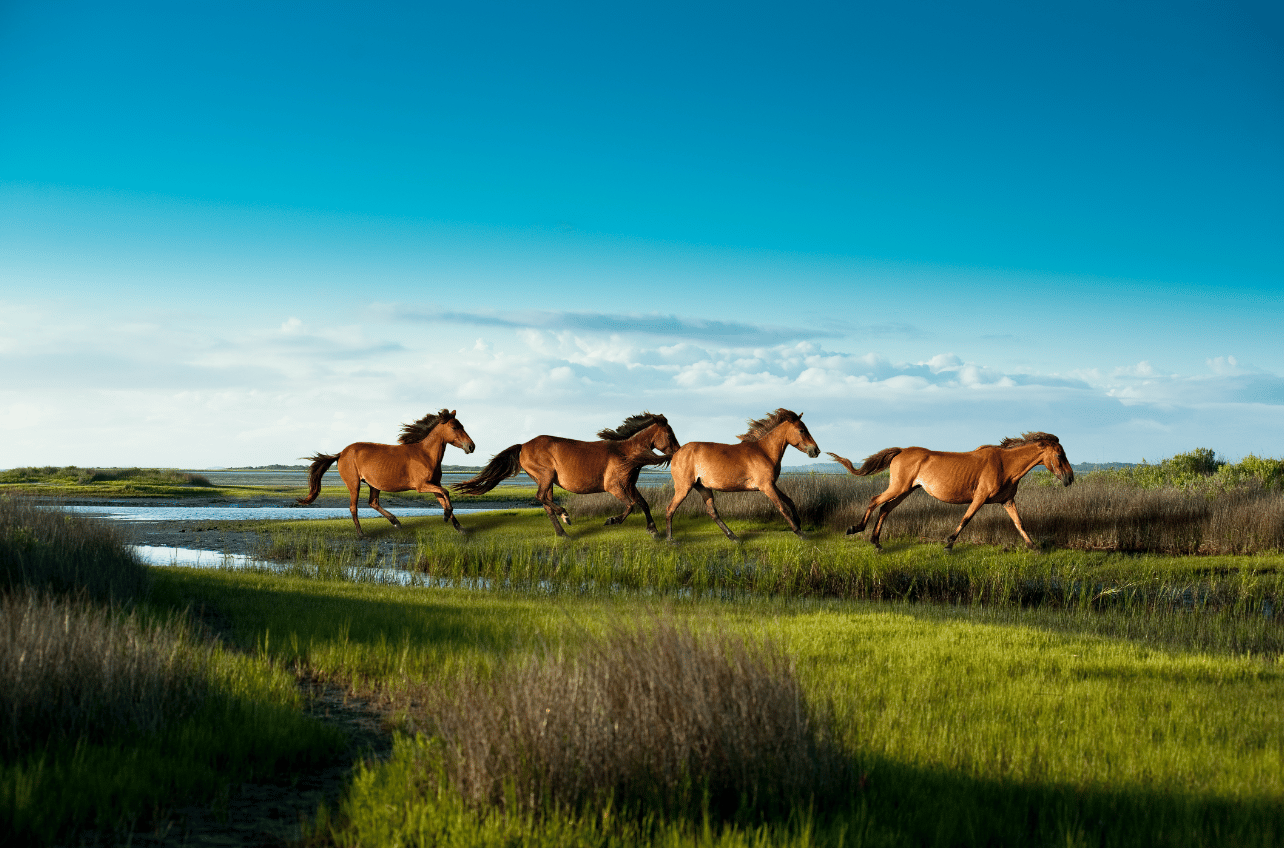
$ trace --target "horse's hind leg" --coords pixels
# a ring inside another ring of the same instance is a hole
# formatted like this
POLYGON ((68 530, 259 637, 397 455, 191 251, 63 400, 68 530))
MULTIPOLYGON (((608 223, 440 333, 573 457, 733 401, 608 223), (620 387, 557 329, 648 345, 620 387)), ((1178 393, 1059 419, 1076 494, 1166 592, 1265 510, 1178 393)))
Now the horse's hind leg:
MULTIPOLYGON (((871 498, 868 506, 859 524, 849 527, 844 535, 853 535, 864 531, 874 510, 883 504, 894 501, 893 506, 908 493, 903 491, 900 495, 893 494, 893 490, 890 485, 884 492, 871 498)), ((890 507, 885 511, 890 511, 890 507)))
MULTIPOLYGON (((909 496, 914 490, 910 489, 883 504, 873 530, 871 534, 870 541, 878 551, 882 549, 879 540, 883 524, 887 516, 892 510, 909 496)), ((873 506, 869 507, 872 511, 873 506)))
POLYGON ((703 485, 698 480, 693 483, 693 487, 704 500, 706 511, 724 533, 731 541, 735 542, 739 541, 738 537, 729 529, 720 517, 715 507, 713 495, 713 490, 703 485))
POLYGON ((691 490, 691 481, 681 480, 676 473, 673 477, 674 487, 674 495, 666 510, 666 529, 667 541, 673 542, 672 527, 672 519, 674 514, 691 490))
POLYGON ((348 486, 350 493, 350 513, 359 537, 365 537, 361 528, 358 516, 358 503, 360 492, 361 480, 359 478, 354 481, 345 480, 348 486))
POLYGON ((380 490, 371 485, 367 482, 370 492, 368 501, 369 505, 391 522, 394 527, 400 528, 401 524, 395 516, 381 506, 379 502, 379 498, 380 490))

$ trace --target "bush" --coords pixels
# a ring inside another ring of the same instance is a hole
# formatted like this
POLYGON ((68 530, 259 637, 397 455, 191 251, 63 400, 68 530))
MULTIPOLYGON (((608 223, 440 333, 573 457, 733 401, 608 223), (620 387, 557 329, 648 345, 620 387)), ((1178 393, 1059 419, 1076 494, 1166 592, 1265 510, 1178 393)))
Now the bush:
POLYGON ((846 770, 827 715, 807 704, 788 658, 768 645, 754 647, 726 634, 701 637, 673 623, 658 623, 651 631, 621 629, 591 644, 575 659, 538 657, 502 668, 489 678, 465 678, 453 686, 434 687, 422 717, 439 741, 440 764, 424 764, 424 775, 440 772, 469 802, 537 813, 550 808, 581 808, 592 802, 699 814, 704 809, 730 816, 740 810, 783 814, 794 803, 825 797, 843 798, 846 770))

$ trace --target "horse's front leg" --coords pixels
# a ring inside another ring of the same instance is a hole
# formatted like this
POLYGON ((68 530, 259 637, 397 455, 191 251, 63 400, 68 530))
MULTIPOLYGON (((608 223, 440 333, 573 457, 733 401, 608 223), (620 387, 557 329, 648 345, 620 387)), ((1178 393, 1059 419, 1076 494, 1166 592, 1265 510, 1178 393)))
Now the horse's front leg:
POLYGON ((424 483, 415 490, 421 493, 430 493, 434 496, 443 510, 443 521, 451 523, 456 530, 462 533, 464 532, 453 512, 453 505, 446 490, 438 484, 432 483, 424 483))
POLYGON ((1027 547, 1032 549, 1036 546, 1024 529, 1016 509, 1014 498, 1004 501, 1003 505, 1019 533, 1025 541, 1027 547))
POLYGON ((801 525, 796 506, 786 493, 777 488, 774 481, 759 488, 773 503, 785 518, 794 534, 802 538, 801 525))

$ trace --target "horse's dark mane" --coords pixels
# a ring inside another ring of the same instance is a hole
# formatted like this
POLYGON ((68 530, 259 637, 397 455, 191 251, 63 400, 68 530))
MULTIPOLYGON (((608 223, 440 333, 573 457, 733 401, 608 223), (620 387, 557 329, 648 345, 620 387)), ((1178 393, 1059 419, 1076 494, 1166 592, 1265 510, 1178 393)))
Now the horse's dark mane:
POLYGON ((1047 433, 1034 431, 1023 433, 1021 438, 1006 438, 997 446, 1004 449, 1009 449, 1042 442, 1048 442, 1059 444, 1059 440, 1057 436, 1047 433))
POLYGON ((749 431, 737 437, 742 441, 755 442, 764 437, 780 424, 786 422, 795 422, 799 420, 799 415, 785 408, 779 408, 764 418, 756 420, 752 419, 748 421, 749 431))
POLYGON ((407 445, 419 442, 426 438, 437 425, 453 417, 450 411, 442 408, 437 414, 431 413, 412 423, 403 425, 399 440, 401 444, 407 445))
POLYGON ((653 424, 667 424, 667 420, 664 415, 645 412, 628 417, 618 428, 612 429, 607 428, 596 433, 599 439, 615 441, 627 439, 653 424))

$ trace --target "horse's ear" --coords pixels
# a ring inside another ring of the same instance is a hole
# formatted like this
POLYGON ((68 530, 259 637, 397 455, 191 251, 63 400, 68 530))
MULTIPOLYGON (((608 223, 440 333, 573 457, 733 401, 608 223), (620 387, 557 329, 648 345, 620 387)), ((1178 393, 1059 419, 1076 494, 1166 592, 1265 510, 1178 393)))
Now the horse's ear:
POLYGON ((457 416, 457 410, 451 410, 450 413, 450 417, 452 418, 456 418, 457 416))

